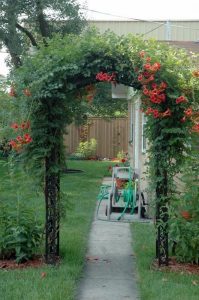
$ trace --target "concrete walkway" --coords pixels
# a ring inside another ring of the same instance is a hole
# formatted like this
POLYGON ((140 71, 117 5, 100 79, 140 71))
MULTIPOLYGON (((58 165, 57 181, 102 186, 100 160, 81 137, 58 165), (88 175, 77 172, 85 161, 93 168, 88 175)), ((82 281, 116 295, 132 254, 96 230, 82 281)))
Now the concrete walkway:
MULTIPOLYGON (((95 218, 93 222, 90 234, 88 250, 86 258, 86 263, 84 273, 81 281, 80 282, 77 300, 123 300, 121 299, 135 300, 139 299, 136 279, 135 258, 133 254, 130 227, 130 223, 114 222, 110 222, 99 220, 95 218)), ((104 211, 105 207, 102 204, 102 209, 100 209, 100 214, 104 211)))

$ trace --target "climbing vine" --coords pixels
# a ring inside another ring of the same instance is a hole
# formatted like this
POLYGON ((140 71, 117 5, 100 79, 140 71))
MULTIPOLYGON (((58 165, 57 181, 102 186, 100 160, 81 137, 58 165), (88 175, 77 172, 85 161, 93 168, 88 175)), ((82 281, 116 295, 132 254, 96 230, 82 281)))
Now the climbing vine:
POLYGON ((142 104, 142 110, 147 116, 147 133, 150 149, 150 167, 156 202, 156 216, 158 232, 157 239, 157 254, 160 264, 168 264, 168 208, 174 191, 174 175, 178 172, 189 147, 189 140, 191 128, 198 133, 198 124, 193 125, 192 117, 198 109, 198 74, 193 65, 190 57, 184 52, 153 41, 145 41, 138 37, 119 37, 111 33, 100 34, 92 30, 79 37, 71 35, 64 38, 56 37, 50 41, 48 47, 42 47, 34 57, 25 57, 23 66, 14 74, 15 86, 15 91, 12 91, 13 97, 20 98, 24 90, 29 91, 24 103, 28 112, 31 125, 31 141, 26 147, 24 153, 24 161, 38 173, 45 175, 45 197, 47 206, 46 245, 47 262, 52 263, 58 254, 59 210, 60 173, 63 156, 63 135, 66 125, 71 123, 81 110, 82 101, 93 101, 90 88, 97 82, 105 81, 116 85, 121 83, 140 91, 142 104), (87 97, 78 97, 83 93, 88 93, 87 97))

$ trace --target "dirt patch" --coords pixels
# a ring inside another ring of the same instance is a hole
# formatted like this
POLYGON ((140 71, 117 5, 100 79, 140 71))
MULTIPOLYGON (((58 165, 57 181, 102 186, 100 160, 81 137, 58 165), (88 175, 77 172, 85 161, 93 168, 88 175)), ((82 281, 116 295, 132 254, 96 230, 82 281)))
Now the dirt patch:
POLYGON ((169 265, 167 266, 163 266, 159 267, 158 265, 158 261, 156 260, 153 262, 151 268, 157 270, 161 271, 176 272, 183 274, 196 275, 198 275, 199 277, 199 265, 195 264, 187 263, 183 263, 177 262, 175 258, 170 258, 169 261, 169 265))
POLYGON ((25 262, 18 264, 14 259, 6 260, 0 260, 0 270, 18 269, 22 269, 30 267, 32 268, 36 268, 41 267, 45 265, 44 258, 42 257, 36 257, 31 260, 29 260, 25 262))
POLYGON ((65 174, 71 174, 80 173, 84 173, 84 171, 79 169, 70 169, 66 168, 61 171, 65 174))

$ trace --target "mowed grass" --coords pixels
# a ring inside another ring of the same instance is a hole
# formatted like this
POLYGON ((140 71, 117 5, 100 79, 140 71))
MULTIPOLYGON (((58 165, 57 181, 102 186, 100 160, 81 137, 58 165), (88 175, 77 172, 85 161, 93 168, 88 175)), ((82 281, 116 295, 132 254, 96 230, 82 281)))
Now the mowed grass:
MULTIPOLYGON (((66 216, 61 222, 61 232, 60 243, 61 261, 60 265, 56 267, 46 266, 39 268, 29 268, 21 270, 0 270, 0 299, 3 300, 60 300, 71 300, 75 298, 78 280, 80 278, 85 260, 85 256, 89 231, 94 214, 96 199, 103 177, 109 164, 106 162, 80 161, 70 161, 67 166, 71 168, 84 170, 84 173, 74 174, 66 174, 62 175, 62 191, 67 192, 65 203, 61 203, 66 209, 66 216), (42 272, 46 273, 46 277, 42 277, 42 272)), ((44 219, 45 213, 43 196, 34 196, 34 192, 30 193, 31 187, 24 180, 17 184, 23 187, 23 193, 21 192, 26 198, 25 201, 29 203, 31 207, 35 207, 38 212, 39 217, 44 219), (30 198, 26 197, 31 193, 30 198)), ((6 201, 9 201, 9 195, 14 193, 13 187, 6 191, 3 188, 2 182, 6 172, 1 170, 1 193, 6 201)))
POLYGON ((195 275, 191 275, 182 273, 175 273, 159 271, 155 271, 151 269, 151 265, 155 255, 155 239, 154 226, 151 224, 138 224, 135 223, 131 225, 133 240, 133 246, 136 257, 138 272, 138 281, 140 288, 141 300, 199 300, 199 276, 195 275))

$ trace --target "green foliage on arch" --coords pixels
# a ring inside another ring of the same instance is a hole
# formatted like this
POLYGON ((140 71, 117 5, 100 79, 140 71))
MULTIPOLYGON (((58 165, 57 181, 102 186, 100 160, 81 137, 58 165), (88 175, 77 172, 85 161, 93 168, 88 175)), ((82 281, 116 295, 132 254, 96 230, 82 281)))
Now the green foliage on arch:
POLYGON ((31 123, 31 137, 23 137, 22 142, 24 149, 20 153, 25 160, 26 167, 35 171, 37 175, 45 175, 44 160, 48 159, 48 173, 53 176, 58 175, 63 163, 59 158, 63 156, 63 135, 66 125, 71 123, 75 119, 83 117, 84 113, 93 97, 94 85, 100 82, 107 81, 116 84, 121 83, 134 88, 140 92, 143 112, 148 116, 146 133, 149 140, 150 170, 156 197, 156 206, 162 209, 157 217, 160 222, 167 223, 168 215, 168 209, 174 193, 174 175, 179 172, 183 161, 190 149, 191 129, 197 134, 199 130, 199 123, 193 124, 193 115, 198 112, 199 87, 198 83, 199 73, 195 68, 191 58, 183 51, 172 48, 164 44, 153 41, 145 41, 138 37, 133 36, 119 37, 109 31, 102 35, 91 29, 80 36, 70 35, 64 37, 56 36, 50 40, 47 47, 41 47, 35 56, 25 56, 22 67, 13 74, 13 87, 11 93, 16 99, 16 110, 23 112, 22 119, 31 123))
POLYGON ((191 75, 194 68, 191 60, 185 52, 169 47, 165 44, 154 41, 145 41, 138 37, 131 36, 119 37, 110 32, 101 35, 92 29, 80 36, 70 35, 65 37, 55 36, 49 43, 48 47, 42 47, 34 57, 28 56, 24 58, 23 66, 14 74, 17 99, 24 96, 22 91, 27 88, 31 91, 31 97, 26 97, 25 103, 28 118, 30 117, 33 142, 27 148, 28 157, 34 157, 34 161, 42 160, 61 139, 51 135, 51 129, 58 128, 62 135, 66 124, 70 124, 76 116, 80 117, 85 108, 86 98, 86 92, 85 87, 97 83, 96 74, 102 72, 110 74, 115 73, 115 83, 122 83, 141 91, 143 111, 148 115, 148 134, 149 140, 154 142, 151 145, 151 160, 154 164, 162 162, 162 167, 167 168, 174 174, 176 169, 183 157, 189 135, 189 130, 192 125, 191 118, 187 117, 184 122, 185 113, 191 106, 193 110, 198 110, 198 78, 191 75), (166 83, 166 87, 159 94, 164 94, 165 100, 160 103, 152 102, 150 98, 155 90, 159 90, 162 83, 166 83), (152 66, 156 63, 161 65, 155 72, 147 70, 147 64, 152 66), (182 102, 177 104, 175 100, 182 96, 182 102), (150 80, 149 76, 144 77, 148 71, 154 79, 150 80), (152 87, 152 83, 158 87, 152 87))

